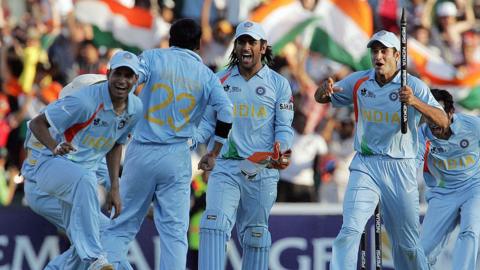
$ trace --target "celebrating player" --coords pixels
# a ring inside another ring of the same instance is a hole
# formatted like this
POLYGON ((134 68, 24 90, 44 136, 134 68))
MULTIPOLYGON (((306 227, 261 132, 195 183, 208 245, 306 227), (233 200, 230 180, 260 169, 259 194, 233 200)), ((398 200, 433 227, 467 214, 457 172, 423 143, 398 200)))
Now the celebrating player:
POLYGON ((154 204, 154 220, 160 236, 160 269, 167 270, 186 269, 187 235, 189 218, 191 170, 191 157, 188 141, 192 136, 206 106, 211 105, 219 116, 215 129, 216 146, 202 158, 202 169, 211 170, 230 129, 232 120, 232 105, 225 93, 219 80, 209 68, 205 66, 197 53, 200 45, 201 27, 192 19, 181 19, 172 24, 170 31, 170 48, 147 50, 140 55, 142 68, 140 82, 146 82, 139 95, 144 105, 144 116, 140 121, 134 133, 133 141, 128 145, 121 183, 121 197, 124 207, 122 215, 107 228, 102 241, 108 254, 108 259, 115 264, 117 270, 132 269, 127 260, 128 246, 139 230, 152 200, 154 204))
POLYGON ((429 188, 426 193, 426 199, 428 203, 428 209, 424 219, 421 235, 421 242, 430 264, 434 265, 438 254, 441 249, 436 247, 445 243, 448 237, 459 222, 460 230, 454 249, 451 269, 460 270, 476 269, 476 263, 480 230, 480 214, 477 208, 480 203, 480 147, 479 143, 480 131, 480 118, 454 112, 453 100, 451 95, 446 90, 432 89, 432 93, 438 102, 443 105, 450 123, 447 128, 442 128, 428 120, 426 124, 422 125, 419 133, 424 151, 419 152, 424 159, 423 174, 426 184, 429 188))
POLYGON ((386 229, 391 238, 395 269, 416 270, 428 269, 427 261, 419 242, 419 202, 416 178, 416 156, 418 148, 417 128, 421 115, 442 128, 448 127, 448 120, 444 111, 431 94, 427 86, 417 78, 409 75, 406 86, 400 89, 400 75, 398 67, 400 55, 400 42, 392 32, 380 31, 373 35, 367 45, 371 50, 371 60, 374 68, 364 71, 356 72, 336 83, 329 77, 316 91, 315 98, 319 103, 331 103, 335 106, 345 106, 353 103, 356 121, 356 130, 354 146, 357 153, 350 166, 350 175, 343 205, 343 222, 342 227, 333 244, 331 270, 345 270, 356 269, 358 248, 361 235, 367 222, 379 202, 381 203, 382 214, 386 229), (408 131, 405 135, 400 132, 400 102, 404 102, 408 105, 408 131))
MULTIPOLYGON (((106 156, 111 186, 108 203, 111 210, 112 204, 115 208, 113 219, 121 213, 118 180, 122 146, 138 120, 141 116, 142 106, 140 99, 132 94, 131 90, 138 78, 139 60, 134 54, 122 51, 114 55, 110 62, 110 68, 107 75, 108 81, 88 86, 83 90, 61 99, 46 107, 45 111, 30 122, 26 145, 28 156, 22 168, 28 190, 42 192, 58 200, 60 209, 46 209, 45 201, 38 197, 29 197, 27 192, 27 200, 32 208, 59 227, 64 228, 78 256, 89 270, 110 270, 114 267, 107 261, 100 240, 100 220, 102 216, 97 195, 97 177, 95 173, 101 160, 106 156)), ((79 269, 78 266, 66 266, 62 269, 79 269)))
MULTIPOLYGON (((248 21, 240 23, 236 30, 234 48, 231 54, 228 69, 218 74, 228 95, 234 106, 234 117, 233 126, 228 138, 228 142, 223 148, 209 179, 206 210, 202 217, 200 229, 199 270, 216 270, 224 268, 226 247, 233 225, 237 224, 238 237, 243 249, 242 270, 268 270, 268 255, 271 244, 271 239, 268 227, 268 217, 276 198, 279 175, 278 169, 288 166, 288 154, 263 160, 256 160, 256 157, 273 150, 275 142, 279 142, 280 148, 275 150, 285 152, 290 148, 293 137, 293 130, 291 126, 293 115, 292 93, 288 81, 268 67, 272 57, 271 47, 267 43, 267 37, 261 26, 253 22, 248 21)), ((220 115, 211 110, 207 110, 204 118, 200 124, 196 139, 201 142, 213 132, 212 124, 220 115)))

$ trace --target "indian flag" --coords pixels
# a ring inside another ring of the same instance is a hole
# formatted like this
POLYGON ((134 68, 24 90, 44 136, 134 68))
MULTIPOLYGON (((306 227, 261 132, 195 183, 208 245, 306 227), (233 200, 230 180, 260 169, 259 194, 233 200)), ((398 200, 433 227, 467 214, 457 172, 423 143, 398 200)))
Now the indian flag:
POLYGON ((469 110, 471 110, 480 109, 480 85, 479 85, 470 90, 468 96, 458 102, 460 105, 469 110))
POLYGON ((304 31, 307 26, 316 21, 318 17, 313 16, 312 12, 304 9, 300 1, 296 0, 273 0, 264 5, 261 6, 252 13, 250 19, 261 24, 267 35, 268 42, 272 47, 274 53, 278 53, 285 45, 293 40, 304 31))
POLYGON ((321 0, 314 10, 315 17, 320 17, 316 24, 311 43, 310 49, 318 52, 325 56, 343 64, 347 65, 356 70, 366 69, 371 67, 371 63, 369 51, 366 46, 373 32, 373 17, 371 8, 366 0, 321 0))
POLYGON ((136 7, 130 8, 122 5, 114 0, 82 0, 75 3, 75 15, 79 22, 92 24, 94 32, 94 41, 97 45, 101 45, 109 47, 118 47, 137 52, 143 50, 153 48, 158 46, 162 38, 168 34, 170 25, 159 18, 153 17, 149 10, 136 7))
POLYGON ((460 71, 455 67, 447 62, 440 56, 433 53, 415 39, 409 37, 407 45, 409 61, 409 65, 412 65, 422 78, 428 80, 431 85, 442 87, 453 87, 470 88, 475 87, 480 84, 480 70, 465 73, 460 71))

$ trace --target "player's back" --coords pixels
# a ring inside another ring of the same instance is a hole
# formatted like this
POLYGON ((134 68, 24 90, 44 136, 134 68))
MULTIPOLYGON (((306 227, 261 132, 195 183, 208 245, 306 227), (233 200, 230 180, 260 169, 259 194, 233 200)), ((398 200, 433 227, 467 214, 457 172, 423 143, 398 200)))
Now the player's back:
POLYGON ((156 49, 145 51, 141 56, 142 66, 145 76, 145 84, 139 95, 144 105, 144 116, 137 126, 134 136, 135 140, 146 143, 175 143, 185 141, 192 136, 195 126, 201 116, 210 96, 211 89, 218 83, 217 87, 221 87, 215 75, 208 67, 203 64, 201 59, 194 51, 175 47, 165 49, 156 49))

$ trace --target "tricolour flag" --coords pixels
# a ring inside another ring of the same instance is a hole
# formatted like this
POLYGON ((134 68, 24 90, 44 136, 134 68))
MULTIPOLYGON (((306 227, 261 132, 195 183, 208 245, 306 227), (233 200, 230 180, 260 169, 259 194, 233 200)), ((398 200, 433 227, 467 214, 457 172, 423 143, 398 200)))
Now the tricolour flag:
POLYGON ((314 10, 315 16, 321 19, 317 21, 312 40, 310 49, 319 52, 323 55, 336 61, 351 67, 355 70, 367 69, 371 67, 371 63, 369 51, 366 46, 373 32, 373 16, 371 8, 366 0, 321 0, 314 10))
POLYGON ((313 16, 312 12, 305 9, 299 0, 273 0, 255 10, 251 15, 250 19, 261 24, 267 35, 268 42, 272 47, 274 53, 278 53, 286 44, 292 41, 308 27, 312 23, 320 18, 313 16))
POLYGON ((463 107, 469 110, 471 110, 480 109, 480 86, 477 86, 470 90, 470 91, 467 97, 459 101, 459 104, 463 107))
POLYGON ((409 61, 409 65, 412 65, 422 78, 428 80, 429 84, 434 86, 443 87, 472 88, 480 84, 480 70, 468 73, 461 72, 455 67, 447 62, 440 56, 433 53, 415 39, 409 37, 407 45, 409 61))
POLYGON ((82 0, 75 3, 75 15, 79 22, 92 24, 94 32, 94 44, 110 47, 118 47, 137 52, 141 50, 157 47, 164 36, 168 34, 170 26, 160 18, 156 18, 146 9, 136 7, 130 8, 122 5, 116 1, 112 0, 82 0))

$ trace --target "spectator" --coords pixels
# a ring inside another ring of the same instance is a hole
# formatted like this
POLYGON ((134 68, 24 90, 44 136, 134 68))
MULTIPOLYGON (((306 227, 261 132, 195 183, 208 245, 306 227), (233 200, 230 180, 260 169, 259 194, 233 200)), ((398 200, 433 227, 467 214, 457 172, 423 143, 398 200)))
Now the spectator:
MULTIPOLYGON (((443 57, 450 63, 454 65, 457 65, 463 62, 462 45, 462 33, 463 33, 472 29, 475 23, 475 16, 473 10, 473 5, 470 3, 465 6, 465 19, 461 20, 457 20, 458 10, 454 2, 445 1, 438 4, 436 8, 437 24, 431 28, 432 34, 432 39, 434 40, 434 44, 441 49, 443 57)), ((427 27, 432 24, 426 20, 427 24, 427 27)), ((430 14, 424 14, 424 16, 428 16, 430 14)))
MULTIPOLYGON (((325 155, 328 150, 327 145, 323 137, 318 134, 312 132, 306 133, 304 129, 306 124, 306 116, 299 108, 302 106, 295 106, 295 111, 292 125, 294 129, 294 137, 292 145, 291 165, 285 169, 280 171, 280 179, 278 183, 277 202, 314 202, 318 201, 318 191, 316 187, 314 176, 319 174, 316 161, 321 159, 321 156, 325 155)), ((301 98, 297 94, 295 100, 301 98)))

